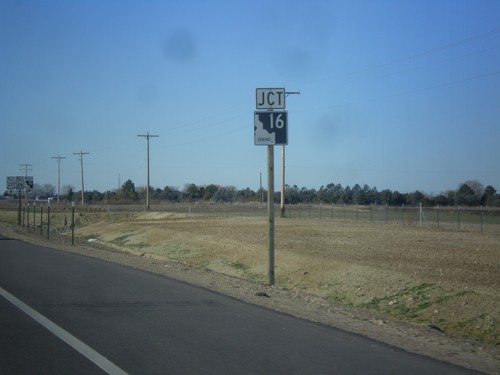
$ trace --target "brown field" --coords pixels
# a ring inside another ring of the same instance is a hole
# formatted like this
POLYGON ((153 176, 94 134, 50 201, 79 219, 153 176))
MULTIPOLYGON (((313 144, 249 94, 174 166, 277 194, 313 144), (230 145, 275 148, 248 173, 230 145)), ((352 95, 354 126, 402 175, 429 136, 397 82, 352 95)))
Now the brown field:
MULTIPOLYGON (((408 225, 308 219, 276 218, 275 273, 277 287, 303 291, 331 301, 359 309, 369 310, 401 320, 436 326, 448 334, 495 345, 499 343, 500 277, 500 235, 496 232, 458 231, 408 225)), ((160 212, 112 213, 79 212, 77 216, 76 238, 88 239, 117 248, 166 258, 244 279, 259 284, 268 284, 267 219, 262 217, 228 217, 160 212)), ((52 219, 54 226, 69 226, 69 211, 52 219)))

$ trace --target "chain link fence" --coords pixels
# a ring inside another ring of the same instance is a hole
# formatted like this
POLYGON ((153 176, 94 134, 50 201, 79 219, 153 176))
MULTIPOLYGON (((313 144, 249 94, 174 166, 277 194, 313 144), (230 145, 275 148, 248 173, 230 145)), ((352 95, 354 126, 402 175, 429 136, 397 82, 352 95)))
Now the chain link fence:
MULTIPOLYGON (((485 207, 437 207, 366 205, 293 204, 285 206, 285 219, 348 221, 354 223, 388 223, 413 226, 421 226, 445 230, 471 231, 482 232, 495 232, 500 233, 500 209, 485 207)), ((267 217, 267 205, 256 203, 241 204, 215 203, 189 203, 164 203, 151 205, 151 212, 166 212, 190 215, 204 215, 224 217, 238 216, 245 217, 267 217)), ((77 222, 82 221, 87 214, 118 214, 147 212, 145 205, 104 205, 94 205, 76 206, 77 222)), ((32 229, 40 230, 48 224, 48 204, 24 205, 19 216, 22 225, 32 229)), ((64 202, 58 207, 53 204, 51 208, 54 228, 67 229, 70 224, 71 203, 64 202)), ((280 206, 275 205, 275 215, 280 217, 280 206)), ((14 205, 9 205, 10 210, 15 211, 14 205)))

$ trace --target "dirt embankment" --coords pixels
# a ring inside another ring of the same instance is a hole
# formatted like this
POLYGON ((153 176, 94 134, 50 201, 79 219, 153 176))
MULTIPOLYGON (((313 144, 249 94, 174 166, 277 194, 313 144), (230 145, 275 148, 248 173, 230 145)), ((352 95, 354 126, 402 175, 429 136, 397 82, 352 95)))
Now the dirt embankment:
MULTIPOLYGON (((278 219, 276 225, 276 287, 267 287, 267 222, 264 218, 215 217, 165 213, 139 213, 131 215, 95 215, 89 213, 78 216, 77 239, 82 246, 74 247, 76 251, 160 273, 291 314, 356 332, 409 350, 490 373, 500 373, 499 336, 500 284, 499 279, 500 243, 498 234, 445 231, 421 227, 333 221, 278 219)), ((56 238, 67 244, 69 240, 68 234, 56 238)), ((31 239, 41 240, 36 234, 30 234, 31 239)))

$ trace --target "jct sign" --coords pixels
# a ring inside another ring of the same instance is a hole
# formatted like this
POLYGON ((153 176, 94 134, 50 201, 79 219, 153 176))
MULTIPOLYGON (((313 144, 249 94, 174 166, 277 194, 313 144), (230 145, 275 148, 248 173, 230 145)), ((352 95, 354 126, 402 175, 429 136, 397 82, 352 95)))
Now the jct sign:
POLYGON ((256 88, 256 109, 268 109, 272 110, 277 109, 285 109, 285 88, 256 88))
POLYGON ((254 145, 284 145, 288 144, 287 111, 256 111, 254 114, 254 145))

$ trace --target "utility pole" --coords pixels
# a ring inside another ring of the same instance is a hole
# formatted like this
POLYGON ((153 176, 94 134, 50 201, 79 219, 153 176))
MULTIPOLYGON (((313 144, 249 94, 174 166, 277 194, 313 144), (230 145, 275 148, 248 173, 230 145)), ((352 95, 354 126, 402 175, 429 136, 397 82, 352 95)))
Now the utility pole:
MULTIPOLYGON (((21 170, 21 172, 24 168, 25 176, 25 181, 27 180, 28 172, 28 171, 32 171, 32 168, 28 168, 32 166, 31 164, 20 164, 21 170)), ((25 205, 27 202, 27 196, 26 181, 25 184, 24 190, 25 198, 25 205)))
POLYGON ((83 207, 84 203, 84 179, 83 160, 83 155, 87 155, 90 153, 81 151, 80 152, 72 153, 75 155, 80 155, 81 173, 81 204, 83 207))
MULTIPOLYGON (((285 145, 282 145, 281 160, 281 188, 280 209, 280 213, 281 217, 285 217, 285 145)), ((285 92, 285 97, 286 97, 291 94, 300 94, 300 90, 295 92, 285 92)))
POLYGON ((62 159, 66 159, 66 157, 62 157, 59 155, 60 156, 56 156, 52 157, 52 159, 56 159, 58 163, 58 189, 57 202, 57 206, 59 206, 60 200, 60 160, 62 159))
POLYGON ((149 153, 149 142, 150 138, 155 137, 159 137, 159 135, 152 135, 148 132, 145 134, 139 134, 136 136, 146 138, 147 142, 147 190, 146 194, 147 206, 147 210, 150 210, 150 198, 149 194, 150 188, 150 173, 149 160, 150 162, 149 153))

